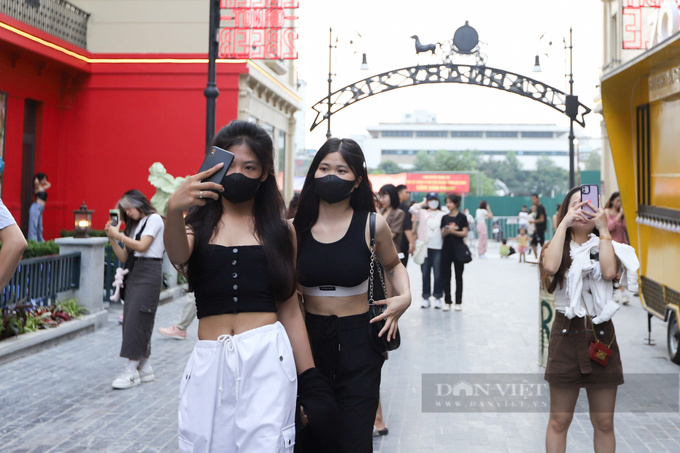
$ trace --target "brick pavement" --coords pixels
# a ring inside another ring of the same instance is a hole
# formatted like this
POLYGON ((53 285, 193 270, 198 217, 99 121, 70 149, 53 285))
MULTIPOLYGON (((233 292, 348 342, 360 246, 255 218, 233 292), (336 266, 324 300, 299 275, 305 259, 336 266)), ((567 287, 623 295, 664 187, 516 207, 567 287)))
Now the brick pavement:
MULTIPOLYGON (((402 347, 392 354, 383 371, 382 399, 384 414, 391 434, 373 442, 376 452, 543 452, 547 413, 484 414, 479 413, 435 414, 421 412, 421 374, 434 372, 477 373, 543 373, 537 363, 537 267, 491 258, 472 262, 465 271, 464 312, 445 312, 419 308, 420 274, 416 266, 410 265, 414 302, 401 321, 402 347)), ((176 419, 178 382, 196 338, 196 322, 189 329, 189 341, 167 340, 155 333, 152 340, 152 359, 157 381, 124 391, 112 391, 110 383, 125 361, 117 356, 120 345, 120 328, 115 321, 119 312, 112 312, 108 326, 100 331, 4 365, 0 369, 0 451, 7 452, 177 452, 176 419)), ((636 298, 615 316, 625 373, 638 372, 678 373, 680 368, 669 362, 665 348, 665 324, 654 319, 654 335, 658 341, 657 346, 644 346, 641 340, 646 334, 646 315, 636 298)), ((617 413, 615 423, 619 452, 680 452, 680 414, 617 413)), ((587 413, 577 413, 570 430, 568 452, 592 451, 592 430, 587 413)), ((181 300, 159 307, 155 327, 169 325, 177 320, 183 304, 181 300)))

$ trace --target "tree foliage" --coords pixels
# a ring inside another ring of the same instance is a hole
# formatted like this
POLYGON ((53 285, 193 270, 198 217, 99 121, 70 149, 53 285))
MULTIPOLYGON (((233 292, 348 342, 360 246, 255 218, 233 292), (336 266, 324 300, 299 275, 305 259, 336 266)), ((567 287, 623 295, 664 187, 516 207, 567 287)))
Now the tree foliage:
POLYGON ((393 161, 388 160, 380 163, 380 165, 375 169, 371 171, 371 174, 394 174, 403 173, 405 170, 393 161))
POLYGON ((585 170, 594 170, 598 171, 601 170, 601 156, 599 152, 595 151, 590 153, 585 161, 585 170))

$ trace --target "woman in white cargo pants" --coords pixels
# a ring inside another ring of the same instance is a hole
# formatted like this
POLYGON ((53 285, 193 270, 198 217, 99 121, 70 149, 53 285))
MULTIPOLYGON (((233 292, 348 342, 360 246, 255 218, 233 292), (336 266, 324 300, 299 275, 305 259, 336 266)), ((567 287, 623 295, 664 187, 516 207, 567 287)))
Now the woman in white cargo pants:
MULTIPOLYGON (((233 153, 233 159, 220 183, 202 182, 220 170, 223 164, 188 178, 168 200, 165 239, 171 244, 166 250, 172 262, 183 267, 196 300, 199 338, 181 379, 178 418, 180 453, 292 453, 294 448, 296 404, 298 377, 302 384, 315 368, 301 310, 296 296, 294 270, 295 248, 292 230, 282 216, 284 206, 274 175, 273 144, 267 132, 254 123, 235 121, 218 131, 213 145, 233 153)), ((309 419, 301 414, 302 422, 312 424, 315 401, 304 402, 301 392, 299 400, 309 419)), ((209 156, 219 156, 224 151, 212 149, 209 156)))

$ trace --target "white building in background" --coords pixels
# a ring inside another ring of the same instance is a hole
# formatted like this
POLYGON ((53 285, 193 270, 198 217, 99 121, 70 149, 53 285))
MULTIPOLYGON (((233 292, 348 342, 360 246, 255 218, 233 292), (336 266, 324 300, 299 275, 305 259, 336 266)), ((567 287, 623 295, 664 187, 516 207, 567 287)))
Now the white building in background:
MULTIPOLYGON (((377 126, 367 127, 368 135, 352 136, 361 146, 366 156, 368 168, 376 168, 383 161, 393 161, 406 170, 412 169, 416 155, 423 150, 433 155, 440 150, 454 152, 477 151, 488 159, 503 160, 508 152, 515 152, 524 170, 534 170, 538 159, 542 156, 548 156, 559 166, 565 169, 569 168, 568 128, 543 124, 437 124, 436 115, 423 110, 417 110, 413 113, 403 114, 401 123, 381 123, 377 126)), ((577 149, 583 162, 591 151, 599 151, 602 145, 600 138, 595 139, 577 135, 579 141, 577 149)))

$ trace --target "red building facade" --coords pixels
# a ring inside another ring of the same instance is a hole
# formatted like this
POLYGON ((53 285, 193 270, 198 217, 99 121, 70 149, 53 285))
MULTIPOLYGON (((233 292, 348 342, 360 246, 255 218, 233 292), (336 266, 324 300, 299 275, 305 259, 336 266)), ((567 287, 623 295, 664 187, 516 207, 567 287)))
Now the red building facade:
MULTIPOLYGON (((44 215, 44 238, 49 239, 59 236, 60 229, 73 229, 73 212, 83 201, 94 211, 93 228, 102 229, 108 218, 108 212, 125 191, 137 188, 151 198, 156 191, 148 182, 148 169, 155 162, 161 162, 172 176, 192 175, 201 164, 204 148, 206 102, 203 93, 207 79, 207 54, 93 54, 75 45, 0 13, 0 103, 5 99, 4 149, 0 138, 0 151, 5 162, 0 195, 19 224, 27 225, 28 208, 33 200, 32 179, 36 172, 46 173, 52 185, 44 215)), ((254 65, 246 60, 222 60, 217 63, 217 83, 220 93, 217 104, 217 125, 223 125, 238 117, 240 75, 248 73, 254 65)))

